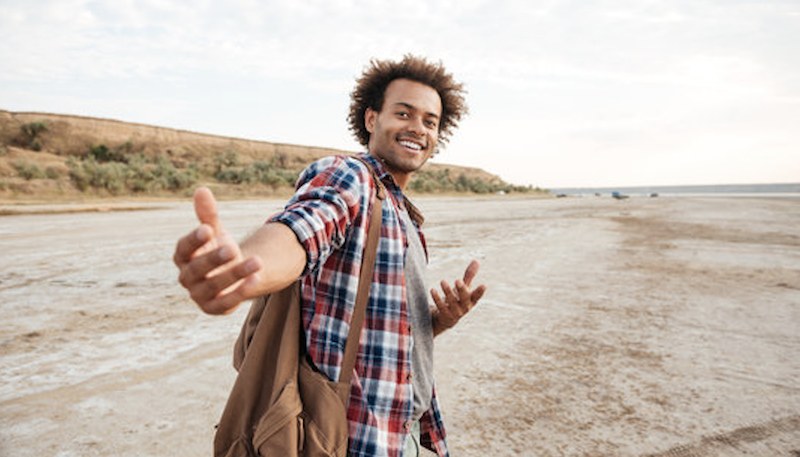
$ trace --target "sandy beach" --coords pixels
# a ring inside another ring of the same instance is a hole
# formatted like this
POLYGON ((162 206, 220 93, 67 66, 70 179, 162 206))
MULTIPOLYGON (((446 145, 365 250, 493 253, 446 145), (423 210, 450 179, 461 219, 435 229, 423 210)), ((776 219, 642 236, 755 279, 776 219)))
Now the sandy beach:
MULTIPOLYGON (((429 281, 459 278, 472 257, 483 263, 479 279, 490 287, 483 301, 458 327, 436 339, 436 374, 453 456, 800 456, 800 199, 699 197, 522 199, 493 197, 484 199, 428 198, 417 201, 427 217, 426 230, 431 256, 429 281)), ((210 455, 214 428, 234 378, 230 351, 247 307, 223 318, 200 314, 179 285, 171 257, 175 241, 195 226, 190 202, 154 204, 147 210, 73 213, 18 215, 0 216, 0 456, 116 456, 161 457, 210 455)), ((282 205, 281 200, 222 202, 222 220, 237 237, 243 237, 282 205)))

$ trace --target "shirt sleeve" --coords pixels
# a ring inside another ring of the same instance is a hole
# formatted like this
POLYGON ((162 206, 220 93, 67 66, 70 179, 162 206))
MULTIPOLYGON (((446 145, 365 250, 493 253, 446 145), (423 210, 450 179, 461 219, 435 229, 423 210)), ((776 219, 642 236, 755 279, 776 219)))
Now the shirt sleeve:
POLYGON ((283 223, 293 230, 306 252, 306 265, 302 275, 306 275, 317 271, 325 262, 332 252, 341 247, 362 207, 366 208, 372 193, 372 179, 365 165, 359 161, 345 156, 335 156, 318 160, 305 169, 298 179, 295 193, 282 212, 272 216, 269 221, 283 223))

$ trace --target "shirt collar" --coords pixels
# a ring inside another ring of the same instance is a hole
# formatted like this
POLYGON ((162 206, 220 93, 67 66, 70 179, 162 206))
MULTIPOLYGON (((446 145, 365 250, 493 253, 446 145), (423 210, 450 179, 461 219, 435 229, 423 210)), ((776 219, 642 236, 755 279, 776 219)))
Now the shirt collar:
POLYGON ((396 183, 391 175, 384 166, 382 161, 368 153, 362 153, 358 156, 371 165, 379 179, 383 182, 386 188, 395 198, 403 208, 407 210, 412 220, 420 227, 424 222, 424 218, 418 208, 404 195, 399 187, 396 183))

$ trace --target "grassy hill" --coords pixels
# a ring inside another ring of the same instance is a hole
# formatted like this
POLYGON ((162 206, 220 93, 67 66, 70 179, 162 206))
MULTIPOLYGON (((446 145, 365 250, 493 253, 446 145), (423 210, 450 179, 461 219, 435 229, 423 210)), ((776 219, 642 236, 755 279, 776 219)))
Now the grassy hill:
MULTIPOLYGON (((212 135, 107 119, 44 113, 11 112, 0 110, 0 198, 9 201, 68 201, 115 197, 171 198, 188 196, 199 184, 208 185, 221 198, 290 195, 299 172, 312 161, 328 155, 353 153, 334 149, 275 143, 212 135)), ((457 193, 536 192, 540 190, 509 185, 496 176, 475 168, 430 163, 417 173, 408 188, 413 193, 457 193)))

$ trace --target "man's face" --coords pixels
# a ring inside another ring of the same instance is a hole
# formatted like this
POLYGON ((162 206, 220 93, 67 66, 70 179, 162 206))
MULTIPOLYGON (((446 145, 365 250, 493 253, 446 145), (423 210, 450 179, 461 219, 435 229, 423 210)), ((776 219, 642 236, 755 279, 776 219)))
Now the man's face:
POLYGON ((442 108, 440 98, 435 89, 424 84, 405 79, 398 79, 391 82, 385 90, 383 108, 378 112, 367 108, 365 116, 365 125, 371 135, 368 146, 369 152, 374 156, 383 160, 385 166, 401 188, 405 187, 414 171, 418 170, 433 154, 437 142, 442 108))

